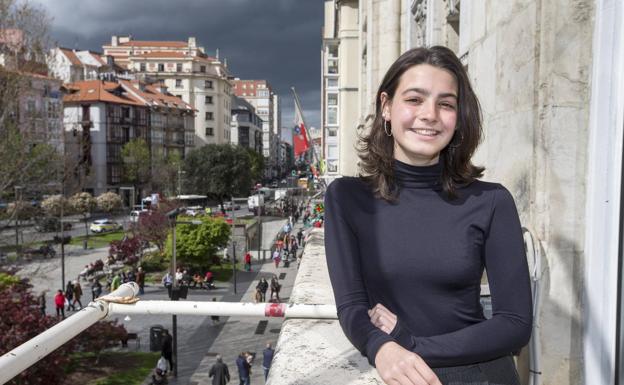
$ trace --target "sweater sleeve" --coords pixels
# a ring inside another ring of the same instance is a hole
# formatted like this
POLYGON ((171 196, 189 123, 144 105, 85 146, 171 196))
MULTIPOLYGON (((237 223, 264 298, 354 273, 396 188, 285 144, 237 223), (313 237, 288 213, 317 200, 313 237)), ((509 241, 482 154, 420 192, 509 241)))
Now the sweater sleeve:
POLYGON ((356 234, 343 215, 340 203, 341 199, 340 188, 343 181, 339 179, 331 183, 325 195, 325 250, 330 278, 336 302, 338 316, 340 324, 345 334, 350 341, 368 360, 373 367, 377 352, 383 344, 395 340, 390 336, 383 332, 371 323, 367 312, 370 307, 364 281, 361 275, 359 250, 356 234))
POLYGON ((406 328, 402 327, 400 320, 391 334, 398 343, 420 355, 432 367, 467 364, 489 360, 517 351, 529 342, 532 326, 532 301, 529 276, 520 223, 512 195, 502 187, 495 191, 490 221, 489 231, 486 235, 484 249, 484 258, 492 300, 493 314, 492 318, 459 330, 445 334, 426 337, 410 335, 406 328))

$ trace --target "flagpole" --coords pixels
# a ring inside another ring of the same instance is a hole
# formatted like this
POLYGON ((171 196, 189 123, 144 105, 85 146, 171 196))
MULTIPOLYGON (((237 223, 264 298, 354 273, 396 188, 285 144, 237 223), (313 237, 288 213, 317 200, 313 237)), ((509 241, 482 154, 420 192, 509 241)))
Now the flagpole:
MULTIPOLYGON (((294 87, 290 87, 293 93, 296 106, 296 107, 299 111, 306 130, 307 131, 309 126, 307 124, 305 120, 299 99, 294 87)), ((310 146, 312 150, 314 161, 319 163, 319 168, 320 166, 320 161, 317 153, 315 148, 313 139, 311 135, 308 130, 308 132, 306 132, 306 136, 308 136, 310 141, 312 145, 310 146)))

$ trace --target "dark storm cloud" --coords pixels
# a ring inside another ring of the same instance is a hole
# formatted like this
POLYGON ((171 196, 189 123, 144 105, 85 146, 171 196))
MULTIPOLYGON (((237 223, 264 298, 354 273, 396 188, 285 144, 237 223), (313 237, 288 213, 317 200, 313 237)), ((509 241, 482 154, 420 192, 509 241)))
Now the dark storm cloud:
POLYGON ((318 126, 320 119, 320 66, 321 28, 323 21, 323 2, 319 0, 178 0, 38 0, 47 10, 53 18, 52 37, 59 45, 71 48, 102 50, 102 45, 110 43, 111 35, 130 35, 139 40, 175 40, 186 41, 189 36, 197 37, 198 45, 203 46, 209 55, 215 55, 218 48, 221 59, 227 59, 231 74, 244 79, 267 79, 282 99, 282 126, 288 128, 292 126, 294 109, 290 87, 294 85, 300 98, 308 125, 318 126))

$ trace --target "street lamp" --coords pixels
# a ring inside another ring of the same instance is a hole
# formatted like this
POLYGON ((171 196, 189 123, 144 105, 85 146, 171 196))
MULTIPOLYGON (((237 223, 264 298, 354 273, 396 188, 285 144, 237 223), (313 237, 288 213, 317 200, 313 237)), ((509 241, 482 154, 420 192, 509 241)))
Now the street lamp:
MULTIPOLYGON (((172 276, 172 284, 170 298, 173 302, 179 300, 179 290, 175 276, 175 272, 177 263, 176 256, 176 224, 201 224, 202 222, 198 220, 190 221, 177 221, 177 216, 184 210, 181 208, 177 208, 165 214, 170 222, 172 230, 172 263, 170 268, 170 272, 172 276)), ((177 318, 176 314, 172 314, 172 356, 173 366, 172 370, 175 377, 177 377, 177 318)))

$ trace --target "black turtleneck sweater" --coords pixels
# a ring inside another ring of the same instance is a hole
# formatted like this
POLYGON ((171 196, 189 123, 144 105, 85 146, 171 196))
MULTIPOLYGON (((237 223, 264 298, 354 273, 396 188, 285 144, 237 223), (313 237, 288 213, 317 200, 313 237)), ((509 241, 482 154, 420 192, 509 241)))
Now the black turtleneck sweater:
POLYGON ((360 179, 348 177, 337 179, 328 187, 325 198, 325 245, 329 271, 341 326, 351 342, 373 365, 378 350, 386 342, 393 341, 418 354, 432 367, 453 366, 485 361, 507 355, 525 345, 531 334, 532 313, 530 283, 520 224, 513 198, 502 185, 477 181, 459 189, 457 199, 448 200, 440 187, 441 164, 418 167, 395 161, 395 177, 400 187, 398 202, 390 203, 374 197, 369 186, 360 179), (378 303, 382 304, 398 316, 398 324, 389 336, 370 322, 367 311, 378 303), (480 302, 480 280, 486 267, 493 307, 493 317, 486 320, 480 302))

